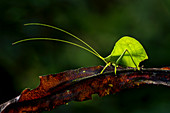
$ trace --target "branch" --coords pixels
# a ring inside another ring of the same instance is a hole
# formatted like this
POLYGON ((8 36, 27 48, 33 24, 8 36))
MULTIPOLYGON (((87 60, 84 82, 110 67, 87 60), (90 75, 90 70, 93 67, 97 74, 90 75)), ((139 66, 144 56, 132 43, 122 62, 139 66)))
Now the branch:
POLYGON ((19 96, 13 99, 17 101, 9 101, 1 105, 0 106, 1 111, 2 109, 2 113, 6 113, 35 112, 39 112, 47 110, 51 110, 55 108, 57 106, 62 105, 74 100, 75 101, 82 101, 92 99, 91 96, 93 94, 98 94, 100 97, 122 91, 122 90, 132 88, 136 88, 142 85, 149 84, 170 86, 170 68, 167 67, 163 68, 143 68, 139 71, 136 71, 132 68, 118 68, 117 71, 117 75, 114 74, 114 68, 111 66, 107 68, 103 74, 100 74, 100 72, 103 68, 103 66, 98 66, 94 67, 82 68, 74 70, 70 70, 56 74, 52 74, 44 76, 40 76, 40 85, 36 88, 32 90, 28 89, 26 89, 22 92, 20 96, 19 96))

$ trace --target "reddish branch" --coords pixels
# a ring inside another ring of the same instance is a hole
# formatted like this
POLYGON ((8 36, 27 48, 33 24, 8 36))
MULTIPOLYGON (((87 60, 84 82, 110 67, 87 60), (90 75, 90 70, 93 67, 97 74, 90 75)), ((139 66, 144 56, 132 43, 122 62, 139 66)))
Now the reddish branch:
MULTIPOLYGON (((60 105, 65 104, 73 100, 76 101, 82 101, 90 99, 92 94, 98 94, 100 97, 111 94, 130 88, 134 88, 147 84, 154 84, 161 85, 170 86, 170 68, 166 67, 167 68, 144 68, 139 71, 135 71, 134 69, 130 68, 118 68, 117 73, 117 75, 114 74, 114 68, 112 67, 108 67, 104 73, 100 75, 100 71, 104 68, 101 66, 98 66, 94 67, 82 68, 74 70, 70 70, 56 74, 52 74, 44 76, 40 76, 40 85, 36 88, 32 90, 28 89, 27 89, 23 91, 18 99, 12 103, 9 101, 10 104, 1 112, 4 113, 11 113, 34 112, 40 112, 46 110, 51 110, 60 105)), ((3 103, 0 107, 2 107, 3 103)))

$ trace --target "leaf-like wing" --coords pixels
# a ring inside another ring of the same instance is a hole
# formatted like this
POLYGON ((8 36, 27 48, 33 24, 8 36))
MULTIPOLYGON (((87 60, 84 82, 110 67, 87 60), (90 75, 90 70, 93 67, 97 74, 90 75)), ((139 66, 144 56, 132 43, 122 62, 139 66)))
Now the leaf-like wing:
POLYGON ((125 36, 123 37, 119 40, 117 41, 111 54, 107 57, 104 59, 108 62, 111 61, 112 63, 116 63, 116 61, 119 57, 119 55, 120 57, 125 50, 127 50, 129 51, 129 54, 127 51, 119 62, 118 64, 122 66, 129 67, 136 67, 136 64, 138 68, 140 62, 144 60, 148 59, 148 57, 145 50, 141 44, 140 43, 140 42, 133 38, 128 36, 125 36), (132 55, 133 60, 131 58, 132 55), (131 57, 130 55, 131 53, 131 57), (134 60, 134 62, 132 61, 134 60), (135 64, 133 63, 135 62, 135 64))

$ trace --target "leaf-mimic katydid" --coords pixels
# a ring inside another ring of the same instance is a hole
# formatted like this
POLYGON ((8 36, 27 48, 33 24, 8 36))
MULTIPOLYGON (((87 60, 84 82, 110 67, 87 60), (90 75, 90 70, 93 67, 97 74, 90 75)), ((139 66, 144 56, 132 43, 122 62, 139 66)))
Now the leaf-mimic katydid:
POLYGON ((89 45, 81 39, 67 31, 64 30, 57 27, 52 26, 50 25, 38 23, 29 23, 24 25, 36 25, 43 26, 55 29, 65 33, 69 35, 78 40, 87 46, 87 47, 82 46, 78 44, 65 40, 50 38, 31 38, 20 40, 16 42, 13 43, 13 45, 21 42, 32 40, 50 40, 62 42, 70 44, 76 46, 85 50, 93 54, 98 57, 106 63, 106 64, 101 73, 102 74, 106 68, 110 65, 114 66, 115 68, 115 73, 116 75, 116 70, 118 66, 131 67, 135 68, 139 70, 139 63, 144 60, 148 59, 148 57, 146 53, 144 48, 143 47, 140 43, 140 42, 133 38, 128 36, 125 36, 118 40, 115 45, 113 50, 110 55, 104 58, 105 57, 103 57, 89 45))

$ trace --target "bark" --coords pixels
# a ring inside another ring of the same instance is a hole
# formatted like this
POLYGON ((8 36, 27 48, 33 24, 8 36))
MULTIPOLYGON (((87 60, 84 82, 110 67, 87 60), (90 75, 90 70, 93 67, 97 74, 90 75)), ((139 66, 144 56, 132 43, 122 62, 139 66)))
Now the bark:
POLYGON ((56 74, 52 74, 44 76, 40 76, 40 85, 36 88, 32 90, 28 89, 25 89, 21 94, 21 95, 5 103, 0 105, 0 110, 1 108, 2 113, 11 113, 34 112, 39 112, 47 110, 51 110, 60 105, 62 105, 74 100, 75 101, 83 101, 87 100, 92 99, 91 96, 93 94, 97 94, 101 97, 118 92, 119 92, 125 89, 141 87, 144 85, 149 85, 147 84, 170 86, 170 69, 169 67, 159 68, 141 68, 140 71, 136 70, 132 68, 119 68, 117 69, 117 73, 115 76, 114 68, 111 66, 107 68, 103 74, 100 74, 100 72, 103 68, 103 66, 95 66, 97 67, 79 68, 81 69, 70 70, 56 74))

